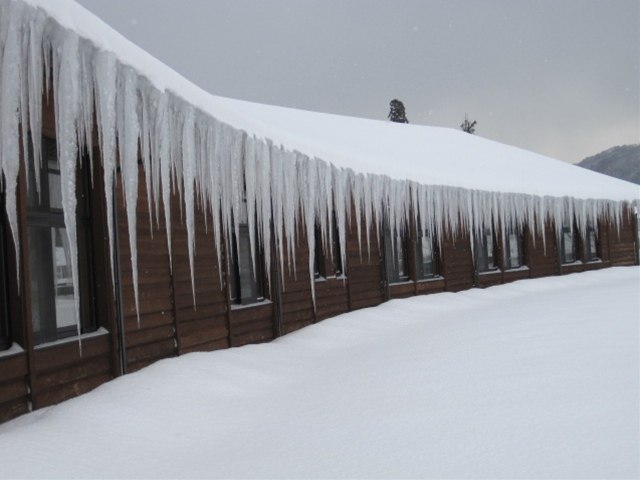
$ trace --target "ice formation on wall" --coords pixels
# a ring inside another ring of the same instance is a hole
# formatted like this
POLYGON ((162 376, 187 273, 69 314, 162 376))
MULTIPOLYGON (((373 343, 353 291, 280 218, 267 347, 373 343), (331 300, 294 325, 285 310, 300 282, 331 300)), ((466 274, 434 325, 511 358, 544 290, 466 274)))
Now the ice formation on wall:
MULTIPOLYGON (((228 242, 245 208, 248 219, 253 262, 257 261, 257 244, 262 246, 266 271, 270 271, 274 249, 283 281, 286 271, 294 269, 296 237, 300 226, 304 227, 309 250, 309 270, 313 273, 315 244, 314 227, 319 224, 323 245, 331 242, 331 219, 335 210, 342 263, 346 267, 347 229, 355 221, 362 254, 370 254, 372 226, 379 233, 384 222, 401 232, 410 221, 442 237, 445 227, 455 236, 463 229, 479 234, 485 227, 503 225, 519 229, 527 224, 533 233, 545 229, 545 219, 551 219, 558 231, 564 217, 575 214, 579 230, 600 216, 620 224, 624 202, 562 198, 472 190, 440 185, 426 185, 343 169, 225 124, 169 91, 161 91, 130 66, 122 64, 113 53, 100 50, 38 9, 18 1, 4 1, 0 6, 0 158, 8 221, 17 251, 19 246, 16 195, 20 150, 25 151, 30 137, 33 155, 25 160, 39 166, 42 98, 52 84, 56 111, 56 131, 63 188, 63 207, 69 243, 72 249, 74 291, 78 291, 77 245, 75 223, 75 168, 79 152, 92 152, 92 132, 97 129, 108 218, 112 218, 114 206, 113 185, 119 167, 124 191, 136 306, 138 302, 136 233, 139 172, 139 150, 147 195, 146 200, 152 225, 159 223, 160 204, 164 212, 169 256, 171 252, 171 193, 181 197, 181 216, 187 227, 189 260, 193 283, 195 207, 208 210, 220 267, 223 238, 228 242)), ((113 225, 108 221, 108 236, 113 254, 114 236, 113 225)))

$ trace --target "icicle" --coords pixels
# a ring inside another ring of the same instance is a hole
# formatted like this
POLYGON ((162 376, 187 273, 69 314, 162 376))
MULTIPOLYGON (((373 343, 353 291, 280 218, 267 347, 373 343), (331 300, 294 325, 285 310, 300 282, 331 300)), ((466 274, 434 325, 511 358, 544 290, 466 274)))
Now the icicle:
POLYGON ((93 52, 88 41, 81 40, 79 46, 80 61, 79 82, 80 96, 78 118, 78 127, 79 149, 81 154, 87 153, 88 158, 91 183, 92 188, 94 183, 93 150, 93 134, 94 102, 94 88, 92 60, 93 52))
POLYGON ((257 267, 256 226, 255 222, 256 208, 257 184, 256 183, 257 170, 255 146, 255 138, 247 135, 245 139, 244 158, 244 173, 246 198, 247 212, 252 266, 255 280, 257 267))
POLYGON ((155 134, 157 141, 157 152, 160 174, 160 179, 162 194, 162 200, 164 215, 170 271, 173 272, 172 245, 171 204, 171 155, 170 157, 171 143, 169 133, 169 123, 168 100, 167 95, 162 95, 159 100, 156 118, 155 130, 155 134))
POLYGON ((308 266, 310 274, 309 277, 312 296, 312 303, 315 312, 316 306, 315 284, 314 271, 315 250, 321 246, 316 245, 315 232, 317 200, 317 188, 318 184, 317 177, 317 169, 315 163, 307 157, 303 157, 300 162, 299 189, 302 195, 302 210, 304 217, 304 224, 306 233, 308 252, 308 266))
POLYGON ((53 58, 55 107, 56 117, 56 134, 58 158, 60 168, 61 192, 65 230, 69 244, 75 307, 76 328, 79 340, 81 331, 77 240, 76 217, 76 170, 78 155, 78 139, 77 134, 80 99, 80 82, 79 39, 74 32, 65 32, 61 50, 55 51, 53 58))
POLYGON ((194 198, 195 167, 194 162, 195 158, 194 115, 192 107, 187 107, 183 125, 182 154, 184 169, 184 195, 186 218, 189 263, 190 267, 193 302, 194 310, 196 306, 195 283, 194 259, 195 251, 195 238, 194 231, 195 227, 194 216, 194 211, 195 207, 194 198))
POLYGON ((140 90, 141 115, 140 128, 140 149, 145 177, 145 183, 147 195, 147 207, 148 209, 150 234, 153 238, 153 223, 152 206, 154 198, 154 194, 152 185, 151 148, 151 115, 150 111, 153 107, 149 104, 152 100, 149 93, 150 89, 147 81, 141 79, 139 86, 140 90))
MULTIPOLYGON (((271 234, 272 230, 271 221, 272 210, 271 199, 271 185, 270 181, 271 177, 271 150, 269 144, 264 141, 260 141, 256 151, 258 155, 256 159, 256 163, 258 170, 258 176, 257 180, 258 194, 257 198, 260 204, 257 207, 259 231, 264 248, 264 259, 266 271, 270 272, 272 261, 272 239, 271 234)), ((271 276, 268 276, 269 291, 271 291, 271 276)))
MULTIPOLYGON (((114 251, 114 233, 113 229, 114 209, 114 179, 116 168, 115 156, 116 152, 116 108, 117 70, 115 56, 109 52, 101 51, 96 54, 94 65, 95 71, 94 77, 95 81, 96 113, 102 165, 107 219, 107 225, 109 244, 109 252, 112 280, 115 278, 114 251)), ((111 285, 115 288, 113 280, 111 285)))
POLYGON ((29 68, 28 72, 29 126, 31 134, 31 141, 34 170, 36 173, 36 186, 38 193, 38 197, 40 194, 40 171, 42 162, 41 157, 42 117, 42 105, 44 60, 43 57, 43 34, 45 25, 46 17, 45 13, 41 10, 37 10, 30 23, 29 36, 29 68))
POLYGON ((129 67, 122 67, 120 78, 119 92, 117 105, 119 112, 116 126, 118 139, 120 163, 122 172, 122 182, 124 188, 131 260, 135 304, 138 323, 140 326, 139 307, 139 295, 137 257, 137 217, 136 212, 138 192, 138 146, 139 126, 137 110, 137 77, 134 71, 129 67))

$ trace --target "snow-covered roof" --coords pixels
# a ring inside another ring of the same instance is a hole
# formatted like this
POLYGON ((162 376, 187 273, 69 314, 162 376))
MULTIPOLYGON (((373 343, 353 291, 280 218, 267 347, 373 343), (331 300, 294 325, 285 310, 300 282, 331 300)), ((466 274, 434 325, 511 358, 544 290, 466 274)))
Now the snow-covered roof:
POLYGON ((71 0, 25 0, 30 4, 42 8, 62 25, 89 40, 98 48, 113 52, 121 62, 134 68, 160 90, 168 90, 221 121, 249 133, 272 141, 288 150, 296 150, 310 157, 318 157, 339 167, 352 168, 355 172, 382 174, 398 180, 409 180, 428 185, 445 185, 479 190, 586 199, 633 200, 640 198, 640 188, 636 185, 582 169, 555 159, 452 129, 401 124, 341 116, 258 104, 214 96, 206 92, 125 38, 90 12, 71 0))

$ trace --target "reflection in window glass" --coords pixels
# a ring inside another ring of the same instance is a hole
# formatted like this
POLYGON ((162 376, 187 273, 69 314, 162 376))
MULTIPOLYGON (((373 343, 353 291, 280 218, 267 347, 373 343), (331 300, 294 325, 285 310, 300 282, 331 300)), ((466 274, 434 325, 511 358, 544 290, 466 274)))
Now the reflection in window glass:
POLYGON ((506 269, 514 269, 522 267, 524 265, 523 242, 522 235, 516 232, 509 230, 505 237, 505 246, 506 258, 505 256, 506 269))
POLYGON ((386 260, 387 280, 390 283, 394 283, 403 282, 409 279, 409 272, 407 269, 409 262, 407 256, 407 234, 406 230, 402 232, 395 232, 392 238, 390 226, 386 226, 384 230, 384 239, 386 260))
POLYGON ((562 227, 561 244, 561 255, 562 263, 565 264, 575 263, 578 259, 577 233, 575 228, 566 225, 562 227))
POLYGON ((483 233, 476 237, 475 246, 476 267, 478 272, 483 272, 497 270, 495 250, 496 252, 495 237, 492 229, 485 229, 483 233))
POLYGON ((34 335, 37 343, 65 337, 76 333, 74 294, 72 279, 70 252, 65 228, 29 227, 28 231, 32 320, 34 335))
POLYGON ((80 292, 74 292, 71 253, 62 209, 61 194, 61 180, 55 141, 43 138, 42 150, 43 156, 43 164, 40 173, 40 193, 36 187, 36 173, 32 167, 29 171, 28 182, 28 229, 29 283, 31 314, 34 338, 36 344, 52 341, 77 334, 75 302, 75 297, 79 297, 81 312, 81 332, 95 331, 97 325, 93 307, 93 287, 90 220, 90 192, 86 190, 88 170, 84 165, 79 171, 77 187, 79 192, 77 208, 79 283, 80 292))
POLYGON ((230 269, 231 276, 230 281, 230 295, 232 304, 246 304, 255 303, 264 300, 264 291, 262 279, 261 262, 260 255, 256 260, 256 271, 254 271, 251 250, 251 246, 248 223, 248 219, 245 200, 242 211, 239 216, 239 229, 238 236, 232 235, 232 243, 231 247, 232 251, 230 269))
POLYGON ((320 227, 317 223, 314 228, 315 242, 314 271, 314 279, 331 278, 340 276, 343 272, 342 258, 336 216, 333 211, 331 222, 330 238, 324 243, 320 227), (325 243, 329 244, 328 252, 325 243))
POLYGON ((392 238, 389 225, 385 227, 385 247, 386 261, 387 279, 389 283, 398 283, 409 279, 408 264, 408 244, 407 231, 395 232, 392 238))
POLYGON ((589 224, 586 231, 586 252, 585 250, 586 257, 586 261, 596 261, 600 259, 599 249, 599 245, 596 230, 593 225, 589 224))
POLYGON ((434 238, 429 232, 423 232, 418 236, 417 255, 418 278, 432 278, 439 275, 437 251, 434 238))

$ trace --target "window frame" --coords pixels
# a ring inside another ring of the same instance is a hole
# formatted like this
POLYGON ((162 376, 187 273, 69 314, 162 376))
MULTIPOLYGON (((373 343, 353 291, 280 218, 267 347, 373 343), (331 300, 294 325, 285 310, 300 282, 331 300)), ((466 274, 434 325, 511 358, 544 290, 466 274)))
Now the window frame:
POLYGON ((581 246, 580 237, 576 222, 574 218, 570 225, 564 221, 562 225, 559 238, 559 244, 560 262, 562 266, 575 264, 582 263, 581 254, 581 246), (573 255, 571 260, 567 258, 567 243, 571 243, 570 253, 573 255), (567 242, 567 235, 571 239, 567 242))
MULTIPOLYGON (((256 245, 256 257, 254 265, 251 253, 251 240, 248 222, 246 219, 246 196, 242 203, 244 210, 243 218, 238 223, 238 232, 241 239, 237 239, 235 227, 231 234, 229 266, 229 300, 232 308, 249 305, 263 303, 266 299, 263 262, 263 251, 261 246, 256 245), (248 248, 244 249, 244 253, 241 258, 238 246, 239 240, 241 245, 248 244, 248 248), (247 281, 247 276, 242 274, 248 265, 252 273, 247 281), (243 292, 256 291, 257 295, 247 295, 243 296, 243 292)), ((254 235, 254 238, 258 239, 258 235, 254 235)))
POLYGON ((391 228, 387 221, 385 225, 384 237, 385 241, 386 273, 387 281, 389 285, 410 282, 409 261, 409 230, 405 224, 403 229, 402 227, 400 232, 394 232, 395 241, 392 241, 391 228), (405 270, 400 270, 401 262, 405 270))
POLYGON ((323 241, 320 227, 317 222, 314 227, 315 244, 314 261, 314 280, 319 281, 326 279, 338 278, 344 275, 338 227, 337 226, 337 218, 334 210, 331 219, 331 236, 328 241, 329 251, 328 255, 323 241))
POLYGON ((477 235, 474 235, 474 253, 475 261, 474 261, 476 272, 479 274, 499 272, 500 268, 498 256, 498 246, 495 231, 493 227, 485 227, 479 239, 477 235), (491 247, 491 255, 489 255, 489 247, 491 247), (492 240, 488 240, 489 236, 492 240))
POLYGON ((436 278, 440 278, 440 260, 439 249, 436 235, 428 230, 424 230, 418 226, 416 238, 416 278, 418 281, 423 280, 427 280, 436 278), (425 273, 424 250, 424 238, 428 238, 431 245, 431 272, 425 273))
MULTIPOLYGON (((7 266, 5 259, 7 255, 7 250, 5 246, 5 213, 4 194, 0 194, 0 284, 0 351, 6 350, 10 348, 12 344, 11 325, 9 313, 9 307, 8 303, 9 297, 7 290, 8 281, 7 266)), ((0 178, 0 182, 4 181, 0 178)))
POLYGON ((512 270, 516 270, 526 266, 525 249, 524 232, 511 228, 505 228, 504 243, 504 271, 512 270), (513 264, 511 254, 513 243, 511 238, 515 235, 516 240, 518 255, 517 254, 518 263, 517 265, 513 264))
MULTIPOLYGON (((42 163, 40 167, 40 195, 38 199, 35 187, 35 166, 31 161, 27 174, 29 185, 29 194, 27 200, 27 240, 26 245, 28 261, 25 267, 29 269, 30 283, 27 287, 31 309, 31 322, 34 344, 38 345, 77 336, 77 330, 74 305, 73 323, 61 326, 56 305, 56 297, 60 287, 56 286, 55 244, 49 235, 57 229, 66 230, 63 209, 51 205, 49 182, 51 173, 59 175, 59 170, 56 139, 42 136, 42 163), (50 231, 38 240, 45 239, 44 246, 48 245, 46 256, 50 264, 38 265, 46 275, 45 282, 36 285, 34 277, 38 277, 32 263, 35 259, 33 247, 37 246, 36 230, 42 229, 50 231), (34 306, 38 302, 44 313, 37 330, 35 327, 34 306), (56 168, 49 166, 49 160, 55 160, 56 168), (43 284, 44 288, 37 294, 43 284)), ((98 314, 96 310, 95 263, 92 241, 92 225, 91 220, 92 194, 89 162, 91 158, 86 154, 80 154, 76 174, 76 219, 78 258, 79 292, 72 291, 75 305, 75 295, 79 295, 80 307, 80 335, 98 330, 98 314)))
POLYGON ((585 231, 584 248, 584 257, 585 263, 594 262, 598 262, 602 259, 600 243, 598 232, 597 224, 595 225, 589 222, 586 227, 585 231), (591 248, 592 244, 592 240, 595 252, 592 252, 591 248))

